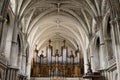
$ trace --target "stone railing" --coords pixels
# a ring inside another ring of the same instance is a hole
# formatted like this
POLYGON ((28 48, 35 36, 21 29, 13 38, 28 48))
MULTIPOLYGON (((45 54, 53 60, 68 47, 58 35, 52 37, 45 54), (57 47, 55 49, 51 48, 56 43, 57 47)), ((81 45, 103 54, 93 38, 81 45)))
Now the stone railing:
POLYGON ((18 68, 14 68, 9 66, 7 69, 6 78, 5 80, 27 80, 27 76, 26 75, 18 74, 18 70, 20 70, 18 68))
POLYGON ((102 79, 100 80, 115 80, 117 79, 113 79, 113 76, 117 73, 116 70, 117 72, 117 67, 115 62, 111 62, 111 66, 110 64, 106 69, 100 70, 101 76, 102 74, 102 79))
POLYGON ((117 59, 113 58, 108 61, 108 65, 109 67, 115 64, 116 62, 116 60, 117 59))
POLYGON ((16 68, 14 68, 10 66, 8 66, 7 69, 6 75, 6 79, 4 80, 18 80, 18 69, 16 68))
POLYGON ((19 69, 15 67, 7 66, 7 62, 5 58, 1 53, 0 56, 0 80, 27 80, 27 77, 24 75, 23 75, 20 74, 19 76, 18 71, 19 69))

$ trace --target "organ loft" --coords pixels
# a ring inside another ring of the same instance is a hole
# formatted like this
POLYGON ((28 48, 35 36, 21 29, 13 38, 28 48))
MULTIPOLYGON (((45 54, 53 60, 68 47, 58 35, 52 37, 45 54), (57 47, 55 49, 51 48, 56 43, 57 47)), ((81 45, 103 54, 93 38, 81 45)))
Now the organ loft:
MULTIPOLYGON (((66 44, 66 42, 64 39, 63 44, 61 47, 62 48, 56 49, 54 49, 55 47, 51 45, 51 40, 49 40, 49 42, 47 46, 46 45, 46 49, 45 53, 42 49, 40 53, 38 49, 37 51, 37 45, 36 45, 33 55, 32 67, 31 70, 32 68, 31 72, 32 70, 31 76, 36 77, 63 77, 61 76, 68 77, 79 77, 83 75, 83 65, 81 64, 83 64, 82 60, 83 62, 80 52, 79 47, 77 50, 71 51, 67 49, 69 49, 66 44)), ((54 43, 53 41, 52 43, 54 43)))
POLYGON ((0 0, 0 80, 120 80, 120 0, 0 0))

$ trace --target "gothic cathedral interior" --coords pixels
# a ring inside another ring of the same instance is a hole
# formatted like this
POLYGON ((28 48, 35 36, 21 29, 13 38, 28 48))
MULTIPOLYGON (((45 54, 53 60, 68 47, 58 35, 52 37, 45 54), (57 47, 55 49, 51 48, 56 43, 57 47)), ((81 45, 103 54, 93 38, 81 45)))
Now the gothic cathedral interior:
POLYGON ((120 0, 0 0, 0 80, 120 80, 120 0))

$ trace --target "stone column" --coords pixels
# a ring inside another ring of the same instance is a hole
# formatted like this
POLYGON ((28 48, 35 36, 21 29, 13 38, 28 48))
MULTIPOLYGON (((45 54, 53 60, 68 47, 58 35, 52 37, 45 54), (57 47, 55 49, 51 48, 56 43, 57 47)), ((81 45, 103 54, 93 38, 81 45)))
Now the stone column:
POLYGON ((26 71, 26 57, 25 52, 22 56, 22 63, 21 70, 23 75, 25 75, 26 71))
POLYGON ((100 30, 99 34, 100 36, 100 69, 105 69, 106 68, 108 64, 107 63, 107 57, 106 59, 107 54, 105 49, 106 47, 105 48, 105 43, 103 33, 103 27, 101 27, 100 30))
POLYGON ((22 67, 21 68, 23 61, 22 63, 23 58, 22 60, 23 51, 20 51, 19 55, 18 53, 18 63, 19 73, 21 73, 22 67))
POLYGON ((12 80, 13 74, 12 73, 12 69, 10 67, 10 79, 8 80, 12 80))
POLYGON ((8 65, 10 65, 10 61, 11 49, 12 45, 11 47, 12 42, 12 38, 13 30, 13 25, 12 25, 8 27, 8 30, 6 38, 5 49, 5 55, 8 65))
POLYGON ((117 19, 112 21, 111 22, 113 35, 114 36, 112 40, 113 40, 114 44, 113 47, 114 45, 114 51, 116 59, 117 69, 118 75, 118 79, 120 79, 120 24, 119 24, 120 22, 120 18, 117 19))
POLYGON ((18 56, 17 51, 17 44, 18 46, 17 42, 18 32, 18 26, 20 25, 16 24, 19 22, 16 22, 14 26, 13 36, 12 41, 11 54, 10 61, 10 65, 18 67, 17 66, 17 60, 18 56))
POLYGON ((8 68, 7 71, 6 80, 9 80, 10 70, 8 68))
POLYGON ((99 37, 100 41, 99 46, 99 51, 100 49, 99 53, 99 57, 100 59, 99 58, 100 64, 99 70, 100 69, 105 69, 107 65, 107 59, 106 58, 107 54, 105 54, 105 45, 103 33, 103 25, 102 24, 103 20, 103 16, 99 16, 95 17, 95 18, 97 26, 97 28, 98 32, 96 33, 99 37))
POLYGON ((95 58, 94 53, 95 53, 94 48, 94 44, 92 40, 90 43, 90 47, 89 45, 90 49, 90 53, 91 59, 91 68, 93 72, 96 72, 95 67, 94 56, 95 58))
POLYGON ((6 22, 7 24, 7 19, 3 19, 3 22, 2 27, 3 27, 1 31, 2 31, 1 40, 0 44, 1 42, 0 47, 0 52, 2 55, 6 55, 4 53, 5 44, 7 33, 7 29, 6 22))
POLYGON ((0 0, 0 12, 1 14, 3 4, 4 2, 4 0, 0 0))
POLYGON ((0 43, 1 45, 1 40, 3 27, 2 22, 3 24, 3 16, 0 15, 0 43))
POLYGON ((31 65, 32 55, 32 48, 30 48, 29 51, 28 62, 26 68, 26 75, 28 80, 30 80, 31 69, 31 65))
MULTIPOLYGON (((4 0, 0 1, 0 18, 3 18, 1 19, 3 20, 0 19, 0 39, 2 35, 2 31, 3 29, 1 28, 5 27, 3 25, 4 21, 3 21, 6 16, 7 10, 9 3, 10 0, 4 0)), ((1 43, 1 38, 0 41, 1 43)))
POLYGON ((84 73, 87 73, 88 65, 86 64, 88 64, 87 51, 86 49, 83 54, 84 54, 84 73))

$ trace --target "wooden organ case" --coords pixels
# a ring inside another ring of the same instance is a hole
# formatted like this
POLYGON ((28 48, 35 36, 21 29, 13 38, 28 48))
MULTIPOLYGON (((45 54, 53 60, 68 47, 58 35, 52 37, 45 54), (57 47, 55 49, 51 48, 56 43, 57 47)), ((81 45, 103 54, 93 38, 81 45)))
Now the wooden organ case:
POLYGON ((57 48, 55 52, 53 56, 53 47, 51 45, 51 40, 49 40, 49 44, 46 49, 46 56, 43 55, 44 51, 43 50, 39 56, 38 55, 38 50, 35 48, 34 58, 33 59, 31 71, 31 76, 34 77, 77 77, 82 76, 81 73, 81 65, 80 62, 81 64, 80 60, 81 62, 80 52, 78 48, 75 52, 71 51, 71 53, 68 53, 68 46, 67 48, 65 39, 63 42, 64 44, 61 48, 61 54, 60 54, 58 49, 57 48), (69 54, 71 55, 68 55, 69 54))

